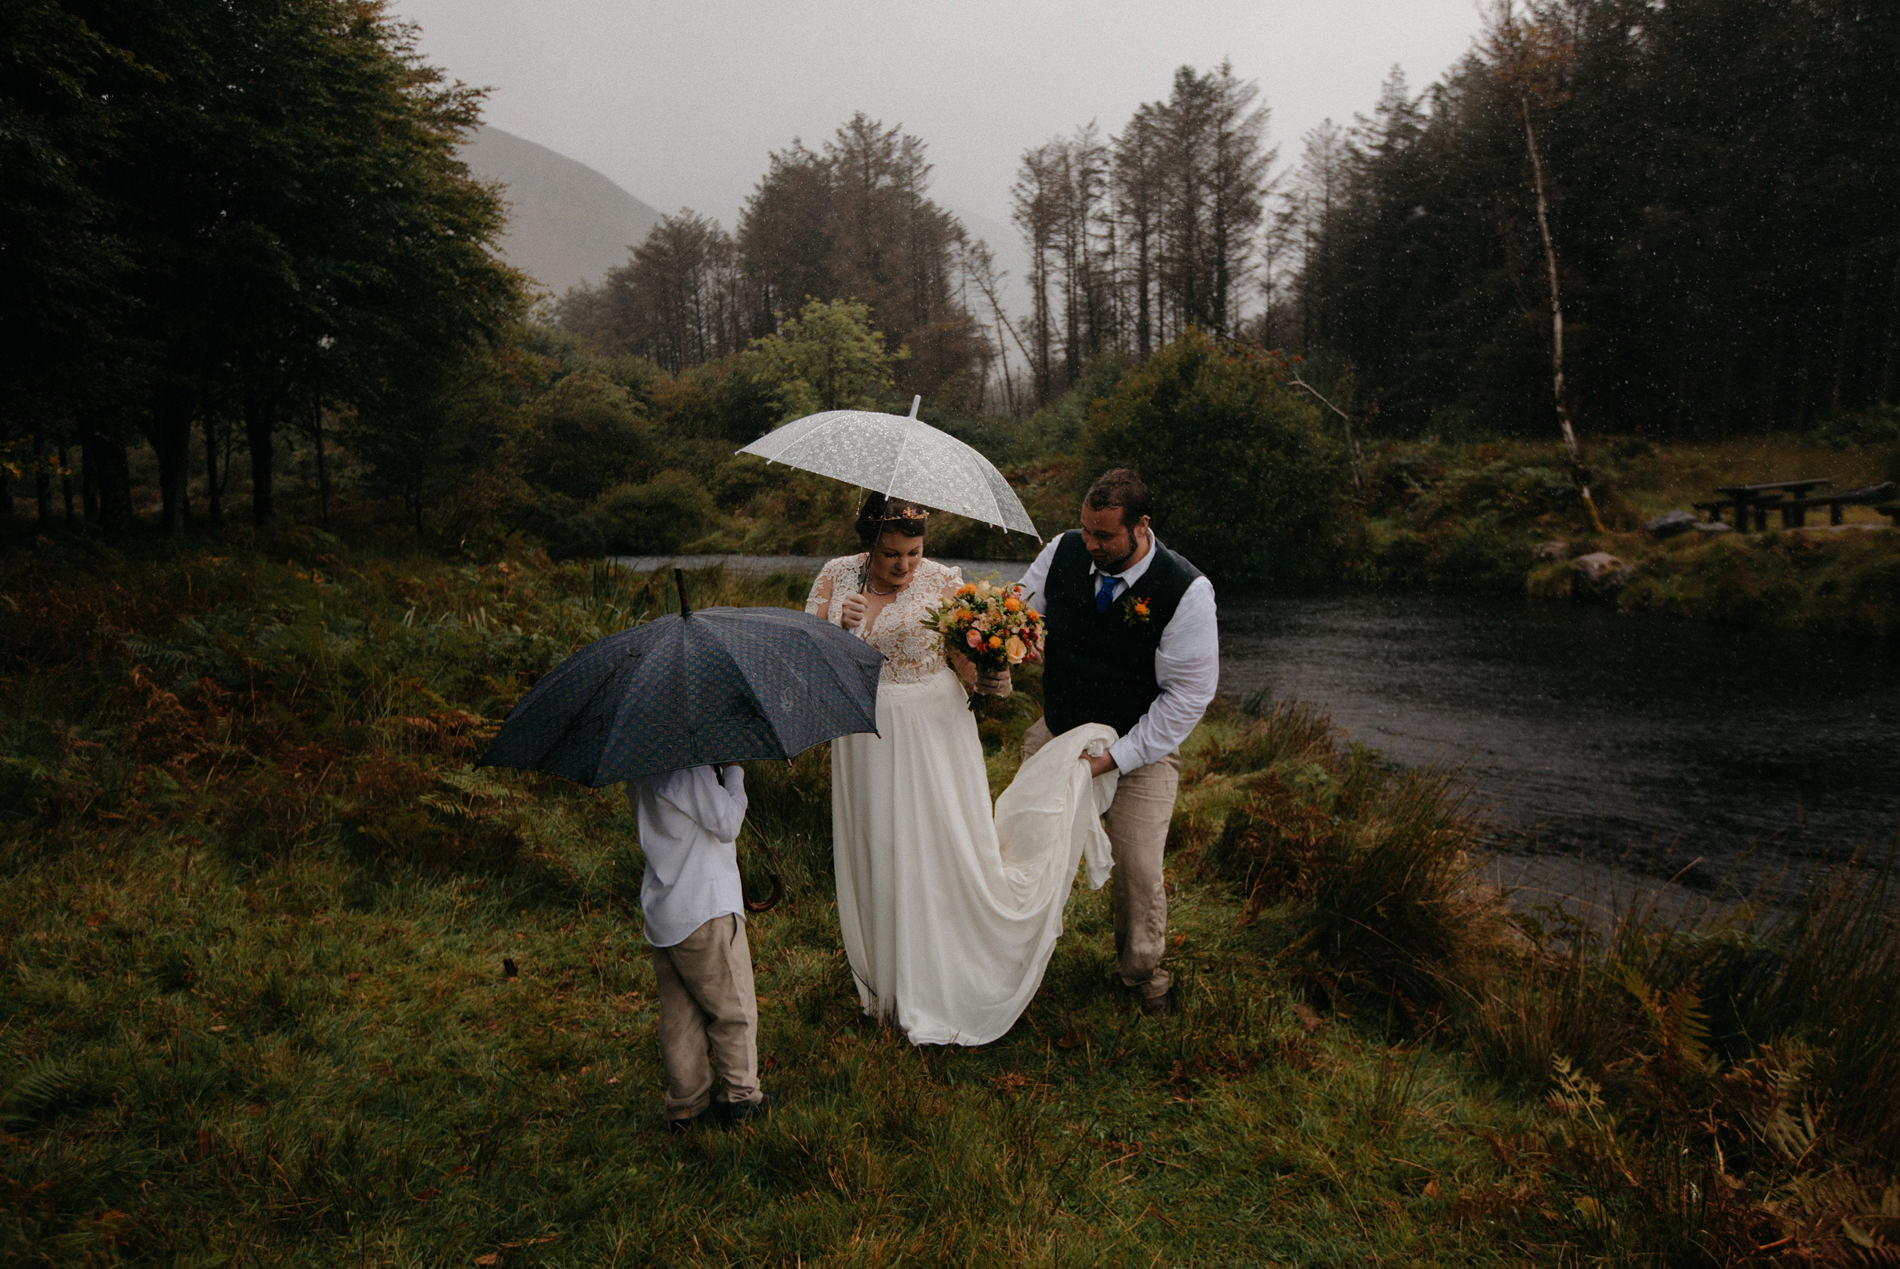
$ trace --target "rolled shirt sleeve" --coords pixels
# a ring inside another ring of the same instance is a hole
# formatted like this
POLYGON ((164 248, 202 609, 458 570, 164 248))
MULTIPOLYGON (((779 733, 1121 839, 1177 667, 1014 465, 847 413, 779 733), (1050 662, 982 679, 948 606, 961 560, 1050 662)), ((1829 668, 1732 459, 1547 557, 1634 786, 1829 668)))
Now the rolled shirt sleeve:
POLYGON ((1128 733, 1109 747, 1118 769, 1128 772, 1158 760, 1182 745, 1198 724, 1217 691, 1219 680, 1219 658, 1216 602, 1211 582, 1204 575, 1192 582, 1164 631, 1155 654, 1155 671, 1161 693, 1128 733))

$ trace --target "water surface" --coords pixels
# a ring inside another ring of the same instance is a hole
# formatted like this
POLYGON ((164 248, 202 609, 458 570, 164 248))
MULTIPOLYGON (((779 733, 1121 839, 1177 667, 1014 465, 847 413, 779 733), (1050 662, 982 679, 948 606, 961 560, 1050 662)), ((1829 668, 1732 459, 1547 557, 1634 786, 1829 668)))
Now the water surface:
POLYGON ((1842 638, 1796 637, 1546 601, 1356 594, 1342 596, 1239 600, 1222 604, 1223 692, 1242 698, 1255 691, 1313 702, 1356 740, 1402 764, 1459 764, 1515 849, 1621 864, 1650 876, 1672 877, 1719 892, 1747 891, 1764 872, 1787 869, 1781 888, 1797 893, 1829 864, 1857 851, 1883 858, 1900 830, 1900 750, 1892 731, 1900 713, 1900 660, 1891 644, 1842 638))

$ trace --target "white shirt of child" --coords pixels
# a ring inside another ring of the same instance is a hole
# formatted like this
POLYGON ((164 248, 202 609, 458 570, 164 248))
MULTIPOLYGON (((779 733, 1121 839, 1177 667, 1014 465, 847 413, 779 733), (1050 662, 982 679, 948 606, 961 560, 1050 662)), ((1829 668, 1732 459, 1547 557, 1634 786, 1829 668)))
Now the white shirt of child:
POLYGON ((626 790, 635 812, 638 835, 647 864, 640 893, 646 940, 655 947, 671 947, 681 942, 707 921, 732 912, 744 920, 744 906, 735 843, 748 805, 741 766, 727 765, 721 778, 704 765, 626 781, 626 790))

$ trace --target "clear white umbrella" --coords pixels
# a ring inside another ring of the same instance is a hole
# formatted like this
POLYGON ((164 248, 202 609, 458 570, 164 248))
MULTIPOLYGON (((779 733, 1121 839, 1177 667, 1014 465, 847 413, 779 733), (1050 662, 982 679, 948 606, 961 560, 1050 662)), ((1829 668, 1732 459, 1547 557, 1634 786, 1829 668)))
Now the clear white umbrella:
POLYGON ((920 398, 914 398, 909 416, 862 410, 833 410, 805 416, 780 427, 737 451, 851 483, 870 490, 1040 538, 1027 512, 1001 473, 977 449, 916 418, 920 398))

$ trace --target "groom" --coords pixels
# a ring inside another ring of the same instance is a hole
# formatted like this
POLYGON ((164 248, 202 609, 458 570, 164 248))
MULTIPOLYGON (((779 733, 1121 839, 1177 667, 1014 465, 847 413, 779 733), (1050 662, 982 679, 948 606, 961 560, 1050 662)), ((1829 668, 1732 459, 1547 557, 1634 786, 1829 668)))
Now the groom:
POLYGON ((1092 775, 1119 769, 1117 792, 1103 820, 1114 854, 1113 900, 1119 981, 1137 997, 1143 1014, 1165 1016, 1174 1008, 1169 972, 1161 967, 1166 925, 1163 855, 1179 779, 1179 747, 1201 719, 1218 686, 1219 666, 1215 600, 1211 583, 1187 560, 1163 546, 1150 528, 1150 492, 1136 472, 1117 468, 1102 474, 1084 496, 1080 526, 1048 544, 1022 577, 1025 599, 1045 616, 1044 716, 1023 737, 1026 757, 1058 734, 1089 721, 1109 724, 1121 735, 1104 755, 1090 759, 1092 775))

